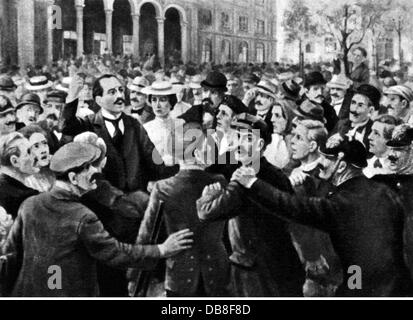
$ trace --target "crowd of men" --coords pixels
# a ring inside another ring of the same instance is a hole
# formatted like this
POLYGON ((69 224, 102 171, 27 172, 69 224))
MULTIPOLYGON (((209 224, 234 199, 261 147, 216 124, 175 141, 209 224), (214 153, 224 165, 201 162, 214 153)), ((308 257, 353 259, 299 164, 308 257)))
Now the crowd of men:
POLYGON ((177 65, 162 69, 151 63, 115 68, 109 63, 102 63, 99 69, 88 63, 75 65, 67 75, 58 64, 52 73, 41 67, 37 73, 21 75, 17 67, 0 76, 0 220, 1 268, 0 287, 2 296, 109 297, 145 296, 189 297, 301 297, 366 296, 381 297, 413 295, 413 110, 413 91, 410 84, 387 71, 378 81, 371 77, 364 48, 355 48, 351 75, 347 78, 342 64, 331 64, 331 68, 307 68, 302 78, 296 68, 272 63, 260 65, 177 65), (50 266, 60 269, 59 277, 50 273, 50 266))

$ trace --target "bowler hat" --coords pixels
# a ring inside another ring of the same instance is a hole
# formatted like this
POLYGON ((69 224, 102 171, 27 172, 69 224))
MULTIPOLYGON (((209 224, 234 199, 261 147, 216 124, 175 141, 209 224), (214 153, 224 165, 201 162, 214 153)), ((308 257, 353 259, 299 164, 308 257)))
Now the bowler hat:
POLYGON ((323 76, 320 72, 315 71, 310 73, 305 77, 304 83, 304 87, 308 88, 309 86, 316 85, 323 85, 327 83, 323 76))
POLYGON ((359 94, 368 97, 376 110, 379 109, 380 105, 381 95, 380 91, 375 87, 371 85, 367 84, 362 84, 355 90, 355 94, 359 94))
POLYGON ((211 71, 207 76, 206 80, 205 80, 201 82, 201 86, 204 87, 211 89, 217 89, 221 91, 226 92, 227 90, 227 79, 224 74, 221 73, 217 71, 211 71))
POLYGON ((58 173, 63 173, 67 172, 72 169, 81 167, 82 166, 93 163, 95 161, 99 158, 101 154, 101 150, 97 147, 91 144, 76 142, 72 142, 65 145, 58 150, 53 156, 50 163, 50 168, 53 172, 58 173))
POLYGON ((283 82, 280 87, 281 91, 281 92, 284 96, 284 97, 295 101, 299 99, 300 98, 300 94, 301 88, 299 84, 293 80, 288 80, 290 81, 283 82))
POLYGON ((385 144, 389 147, 396 148, 400 148, 404 147, 409 146, 412 144, 413 138, 413 128, 406 124, 402 124, 402 125, 396 127, 393 132, 391 140, 390 140, 385 144))
POLYGON ((40 115, 41 114, 42 114, 44 110, 43 109, 41 106, 41 103, 40 98, 37 94, 29 92, 23 95, 20 103, 16 106, 16 110, 20 109, 21 108, 26 105, 33 105, 37 107, 38 107, 40 115))
POLYGON ((310 101, 311 100, 305 99, 298 107, 294 112, 298 117, 306 119, 315 120, 319 121, 323 123, 326 123, 326 119, 324 117, 324 109, 319 105, 310 101))
POLYGON ((356 140, 349 141, 348 139, 343 139, 339 144, 334 146, 335 147, 320 146, 320 153, 325 156, 330 157, 337 157, 356 167, 361 169, 367 167, 367 156, 368 154, 366 149, 362 143, 356 140))
POLYGON ((0 90, 7 91, 14 91, 17 87, 10 76, 6 75, 1 75, 0 78, 0 90))

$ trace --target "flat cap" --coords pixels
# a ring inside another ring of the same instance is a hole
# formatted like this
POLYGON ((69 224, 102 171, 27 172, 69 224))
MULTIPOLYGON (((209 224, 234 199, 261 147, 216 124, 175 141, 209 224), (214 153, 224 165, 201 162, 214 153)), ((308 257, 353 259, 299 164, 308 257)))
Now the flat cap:
POLYGON ((384 95, 396 95, 401 97, 409 102, 412 102, 413 100, 413 90, 408 87, 404 85, 395 85, 397 86, 393 86, 384 90, 384 95))
POLYGON ((231 95, 225 95, 220 105, 225 105, 229 107, 234 113, 235 114, 239 114, 243 113, 248 112, 248 109, 240 99, 235 96, 231 95))
POLYGON ((356 140, 349 141, 348 138, 344 140, 340 141, 340 143, 334 146, 320 146, 320 153, 325 156, 330 157, 338 157, 342 160, 358 168, 363 168, 367 167, 367 151, 363 144, 356 140))
POLYGON ((58 173, 63 173, 67 172, 72 169, 80 167, 85 165, 90 164, 99 159, 101 154, 101 150, 93 145, 85 143, 76 142, 72 142, 61 147, 53 156, 50 163, 50 168, 53 172, 58 173))
POLYGON ((413 128, 406 124, 403 124, 396 127, 393 132, 392 137, 386 144, 389 147, 396 148, 400 148, 404 147, 409 146, 412 144, 413 138, 413 128))
POLYGON ((264 140, 266 144, 270 143, 272 138, 272 133, 270 128, 265 121, 258 117, 247 113, 241 113, 243 114, 236 115, 230 126, 235 129, 240 129, 253 130, 255 129, 260 131, 260 137, 264 140))

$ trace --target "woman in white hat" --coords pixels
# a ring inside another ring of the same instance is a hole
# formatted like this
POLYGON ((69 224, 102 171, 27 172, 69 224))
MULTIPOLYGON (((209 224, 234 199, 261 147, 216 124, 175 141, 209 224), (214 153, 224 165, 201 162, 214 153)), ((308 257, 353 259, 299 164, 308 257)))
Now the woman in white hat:
POLYGON ((142 93, 148 96, 152 108, 155 115, 155 119, 144 124, 146 130, 150 139, 158 151, 164 161, 165 165, 172 166, 174 163, 172 145, 169 145, 170 138, 174 133, 176 129, 179 125, 179 121, 171 117, 171 111, 175 105, 177 100, 176 95, 180 90, 178 86, 173 86, 169 81, 156 81, 150 86, 142 89, 142 93))

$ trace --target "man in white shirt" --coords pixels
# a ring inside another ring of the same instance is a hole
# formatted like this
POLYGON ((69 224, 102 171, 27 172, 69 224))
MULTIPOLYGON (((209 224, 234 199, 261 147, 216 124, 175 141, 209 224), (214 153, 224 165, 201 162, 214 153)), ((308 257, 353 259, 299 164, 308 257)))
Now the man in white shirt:
POLYGON ((346 93, 350 86, 351 82, 345 75, 341 74, 337 75, 334 75, 331 81, 327 83, 327 86, 330 90, 330 95, 332 100, 331 104, 335 111, 339 119, 342 119, 348 117, 349 109, 344 107, 343 109, 343 103, 345 99, 346 93))

